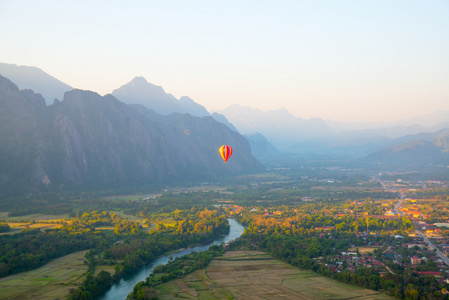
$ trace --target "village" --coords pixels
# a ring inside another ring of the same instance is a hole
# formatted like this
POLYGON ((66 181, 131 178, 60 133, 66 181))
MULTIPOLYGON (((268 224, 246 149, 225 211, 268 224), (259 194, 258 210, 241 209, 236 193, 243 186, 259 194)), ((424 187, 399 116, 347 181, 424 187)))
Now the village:
MULTIPOLYGON (((336 220, 352 216, 366 219, 366 228, 362 228, 353 234, 359 239, 357 243, 348 244, 346 250, 334 255, 313 257, 312 260, 318 265, 327 267, 332 273, 339 273, 345 271, 356 272, 361 268, 374 270, 382 276, 389 274, 395 275, 407 272, 434 277, 442 284, 449 283, 449 261, 447 257, 449 253, 449 203, 440 197, 423 196, 419 191, 445 188, 449 186, 447 182, 429 180, 420 182, 407 181, 398 179, 393 181, 378 180, 381 184, 382 190, 397 193, 397 199, 387 199, 372 201, 368 206, 366 200, 355 200, 340 209, 324 209, 321 213, 336 220), (380 220, 387 222, 391 220, 401 220, 405 218, 413 223, 409 231, 400 235, 398 229, 387 232, 369 224, 380 220), (365 209, 370 205, 372 211, 365 209)), ((225 205, 231 216, 238 216, 242 214, 257 215, 258 221, 262 217, 267 218, 267 223, 286 225, 285 221, 290 224, 291 229, 295 227, 292 218, 286 217, 292 215, 292 208, 288 212, 278 207, 261 207, 253 206, 249 207, 233 204, 225 205)), ((324 226, 316 226, 307 233, 315 232, 316 237, 328 239, 335 239, 338 225, 321 224, 324 226)), ((303 203, 314 203, 314 198, 306 196, 301 198, 303 203)))

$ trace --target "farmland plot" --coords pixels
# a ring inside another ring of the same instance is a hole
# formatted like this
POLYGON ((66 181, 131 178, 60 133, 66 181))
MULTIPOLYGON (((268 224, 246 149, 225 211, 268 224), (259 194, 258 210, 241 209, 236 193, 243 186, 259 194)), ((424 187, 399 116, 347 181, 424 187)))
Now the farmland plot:
POLYGON ((337 282, 309 271, 304 271, 272 258, 265 253, 252 251, 228 251, 221 257, 214 259, 206 269, 196 271, 182 279, 172 281, 156 287, 159 299, 174 299, 178 298, 191 299, 300 299, 311 299, 315 300, 324 299, 365 299, 369 300, 392 299, 379 292, 337 282))

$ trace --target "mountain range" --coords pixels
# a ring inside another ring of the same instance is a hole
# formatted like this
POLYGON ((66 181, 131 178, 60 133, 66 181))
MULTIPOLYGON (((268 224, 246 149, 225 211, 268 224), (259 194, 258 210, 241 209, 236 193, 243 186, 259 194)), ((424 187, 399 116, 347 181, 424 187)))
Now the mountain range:
POLYGON ((417 167, 433 165, 438 165, 449 166, 449 129, 446 128, 438 131, 429 133, 425 132, 418 134, 405 136, 397 139, 395 145, 375 152, 367 156, 367 159, 380 163, 383 163, 395 166, 402 165, 417 167))
MULTIPOLYGON (((238 135, 242 134, 249 143, 253 155, 258 158, 265 158, 278 155, 284 152, 301 154, 308 153, 343 156, 347 158, 360 158, 367 157, 370 162, 377 158, 382 162, 386 156, 394 157, 388 154, 388 148, 397 147, 393 153, 414 149, 418 153, 430 155, 430 152, 422 151, 422 144, 411 142, 419 141, 423 134, 432 134, 449 126, 449 112, 442 111, 407 120, 403 120, 386 124, 344 123, 327 120, 325 121, 318 118, 306 120, 294 116, 285 109, 263 112, 259 110, 237 105, 233 105, 223 110, 210 114, 204 107, 187 96, 183 96, 179 100, 164 91, 162 87, 149 83, 142 77, 136 77, 128 83, 114 90, 111 95, 106 95, 105 99, 112 97, 122 103, 154 121, 167 124, 180 118, 187 118, 186 113, 190 117, 203 119, 210 118, 224 125, 238 135), (402 148, 401 144, 412 143, 402 148)), ((42 96, 25 90, 21 91, 22 97, 26 94, 40 103, 49 104, 48 99, 61 99, 62 91, 71 91, 72 88, 37 68, 4 64, 0 64, 0 73, 5 72, 17 79, 21 84, 20 88, 31 88, 42 96)), ((62 102, 57 100, 53 108, 45 109, 40 106, 39 110, 52 111, 62 102)), ((433 151, 432 157, 439 157, 444 160, 444 156, 435 155, 433 151)), ((430 156, 427 161, 435 161, 430 156)), ((402 157, 412 157, 410 154, 402 157)))
POLYGON ((141 77, 136 77, 128 83, 113 91, 112 95, 121 101, 128 104, 140 104, 163 115, 168 115, 175 112, 178 113, 188 113, 196 117, 210 116, 209 112, 201 105, 197 103, 190 98, 186 96, 181 97, 179 100, 170 94, 166 93, 161 86, 157 86, 147 82, 145 78, 141 77))
POLYGON ((63 100, 47 106, 43 97, 30 90, 20 90, 13 82, 2 76, 0 80, 0 185, 1 193, 10 193, 49 190, 69 189, 96 190, 152 186, 170 184, 216 180, 227 176, 262 171, 263 167, 251 154, 250 146, 244 137, 210 117, 199 118, 188 114, 172 114, 164 116, 146 108, 136 109, 120 101, 111 95, 101 96, 91 91, 73 90, 65 93, 63 100), (233 155, 226 165, 222 162, 217 149, 223 144, 232 144, 235 150, 233 155))
MULTIPOLYGON (((160 114, 164 115, 168 115, 172 113, 187 113, 193 116, 201 117, 206 116, 211 116, 217 121, 224 124, 233 130, 238 132, 234 125, 229 122, 224 115, 215 112, 211 114, 202 106, 187 96, 183 96, 179 100, 170 94, 166 93, 162 87, 149 83, 144 77, 136 77, 128 83, 112 91, 112 95, 121 101, 130 105, 139 104, 151 109, 160 114)), ((47 105, 53 103, 54 99, 63 99, 64 93, 74 89, 38 68, 29 66, 20 66, 12 64, 0 63, 0 74, 11 80, 18 85, 19 89, 30 89, 39 93, 43 96, 47 105)), ((265 156, 260 149, 256 149, 255 153, 265 156)))
MULTIPOLYGON (((222 114, 215 112, 211 115, 203 106, 186 96, 181 97, 179 100, 164 91, 162 87, 147 82, 145 78, 136 76, 133 80, 112 92, 112 95, 121 101, 129 104, 136 108, 140 106, 154 111, 163 115, 169 115, 173 113, 189 114, 193 116, 201 117, 210 116, 220 123, 224 124, 235 132, 239 132, 237 128, 222 114)), ((252 153, 256 158, 265 157, 271 155, 277 151, 261 133, 255 133, 260 138, 256 143, 254 138, 249 138, 253 135, 244 135, 250 145, 252 153)))
POLYGON ((297 118, 284 109, 263 112, 260 110, 241 106, 236 104, 217 112, 224 115, 241 133, 245 134, 262 133, 276 148, 285 149, 293 144, 311 139, 315 139, 327 137, 331 135, 331 131, 328 125, 322 120, 317 118, 308 120, 297 118))

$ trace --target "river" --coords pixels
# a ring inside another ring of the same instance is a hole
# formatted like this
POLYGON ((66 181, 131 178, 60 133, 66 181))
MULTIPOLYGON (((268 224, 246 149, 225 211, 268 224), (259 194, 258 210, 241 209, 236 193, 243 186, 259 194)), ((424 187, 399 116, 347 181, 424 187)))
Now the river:
POLYGON ((118 283, 114 284, 103 296, 98 299, 103 300, 124 300, 138 282, 143 281, 150 275, 155 266, 162 264, 166 264, 169 260, 169 257, 176 258, 194 252, 206 251, 211 245, 221 244, 222 242, 226 243, 239 237, 243 234, 244 228, 242 225, 233 219, 228 219, 230 226, 230 230, 227 235, 208 244, 182 250, 157 258, 152 264, 144 266, 138 271, 132 275, 121 279, 118 283))

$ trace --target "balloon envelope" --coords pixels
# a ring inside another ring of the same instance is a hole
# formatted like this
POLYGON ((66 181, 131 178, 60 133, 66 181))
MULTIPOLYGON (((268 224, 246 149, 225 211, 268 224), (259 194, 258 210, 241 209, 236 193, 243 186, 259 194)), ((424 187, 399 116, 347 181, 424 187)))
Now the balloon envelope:
POLYGON ((219 152, 221 156, 225 163, 227 163, 227 161, 230 157, 232 154, 232 148, 230 146, 226 145, 222 145, 219 149, 219 152))

